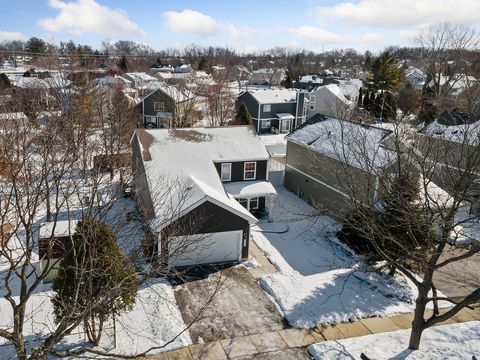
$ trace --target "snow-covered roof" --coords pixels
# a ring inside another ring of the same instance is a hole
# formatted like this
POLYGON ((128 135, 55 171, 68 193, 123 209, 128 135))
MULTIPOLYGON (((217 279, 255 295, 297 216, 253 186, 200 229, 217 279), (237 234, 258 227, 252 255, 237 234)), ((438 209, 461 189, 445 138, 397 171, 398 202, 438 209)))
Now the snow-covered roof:
POLYGON ((159 81, 152 82, 142 88, 151 91, 149 94, 139 101, 139 103, 144 101, 148 97, 152 95, 155 91, 159 90, 173 99, 177 103, 185 101, 189 99, 189 95, 179 90, 176 86, 165 83, 159 81))
POLYGON ((256 90, 247 90, 260 104, 266 104, 292 102, 296 102, 297 91, 294 89, 260 89, 256 90))
POLYGON ((47 222, 42 224, 39 230, 39 238, 61 237, 70 236, 74 234, 75 230, 78 220, 63 220, 65 221, 47 222))
POLYGON ((49 86, 45 81, 39 78, 35 77, 19 77, 16 86, 20 88, 41 89, 47 89, 49 86))
POLYGON ((178 185, 167 194, 167 199, 155 204, 155 214, 160 227, 169 216, 172 206, 176 208, 180 205, 182 209, 186 211, 207 199, 229 209, 253 223, 257 220, 241 205, 226 193, 214 164, 216 162, 258 161, 267 160, 269 156, 264 146, 252 128, 247 126, 236 126, 232 127, 202 128, 167 129, 157 129, 153 130, 137 129, 136 133, 142 148, 143 159, 152 199, 155 199, 155 193, 162 191, 165 184, 157 183, 167 178, 169 184, 173 182, 178 185))
POLYGON ((143 72, 135 72, 131 73, 126 73, 122 76, 128 77, 126 78, 135 81, 156 81, 157 79, 152 76, 147 74, 143 72))
POLYGON ((225 183, 225 190, 231 195, 236 198, 249 198, 270 195, 275 195, 277 194, 272 184, 268 181, 260 180, 262 181, 235 182, 225 183))
POLYGON ((25 120, 27 119, 28 121, 28 117, 22 112, 15 112, 11 113, 0 113, 0 120, 25 120))
POLYGON ((276 113, 276 116, 281 120, 287 120, 291 119, 290 120, 295 118, 292 114, 288 113, 276 113))
POLYGON ((303 125, 295 130, 286 137, 287 140, 304 145, 322 154, 339 160, 347 164, 370 172, 374 168, 379 168, 387 166, 393 162, 396 158, 395 153, 384 146, 383 145, 384 138, 391 133, 390 131, 321 115, 317 115, 312 119, 303 125))
POLYGON ((304 75, 299 78, 299 82, 304 83, 310 83, 321 84, 323 83, 323 79, 320 76, 316 75, 304 75))
POLYGON ((437 119, 433 122, 422 129, 421 132, 445 140, 473 145, 480 145, 480 120, 470 124, 450 125, 451 126, 440 124, 437 119))
POLYGON ((116 75, 112 76, 107 76, 100 78, 96 80, 99 86, 105 86, 114 85, 112 86, 119 85, 129 85, 133 82, 132 81, 120 76, 116 75))

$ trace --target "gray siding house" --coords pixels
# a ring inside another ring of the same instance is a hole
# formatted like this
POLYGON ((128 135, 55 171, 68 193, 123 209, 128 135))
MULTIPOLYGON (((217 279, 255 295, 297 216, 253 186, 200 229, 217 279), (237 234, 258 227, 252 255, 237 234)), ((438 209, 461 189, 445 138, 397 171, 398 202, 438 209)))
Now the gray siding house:
POLYGON ((261 89, 257 90, 249 90, 241 93, 237 98, 236 103, 237 107, 244 103, 252 116, 253 124, 258 134, 274 132, 275 133, 288 133, 303 123, 306 117, 305 92, 294 90, 296 89, 261 89))
POLYGON ((148 250, 151 255, 160 257, 163 264, 180 267, 211 263, 237 262, 248 257, 250 234, 250 225, 258 222, 256 217, 270 212, 273 198, 277 193, 267 179, 267 168, 268 154, 260 140, 251 127, 245 126, 237 127, 136 130, 131 142, 132 147, 133 187, 138 208, 154 236, 148 250))
POLYGON ((151 88, 150 92, 137 105, 141 115, 141 127, 148 128, 171 128, 176 111, 180 105, 188 99, 176 88, 174 86, 161 83, 156 83, 151 88))
POLYGON ((395 163, 395 153, 382 144, 390 133, 390 131, 321 115, 316 115, 286 137, 287 141, 287 149, 285 171, 285 187, 296 194, 301 198, 315 206, 325 213, 341 221, 350 210, 351 199, 353 195, 364 204, 373 204, 379 196, 379 181, 374 170, 378 167, 387 169, 395 163))
POLYGON ((433 123, 426 126, 416 134, 416 148, 421 152, 420 156, 426 158, 425 167, 430 176, 431 180, 450 193, 462 194, 472 205, 472 211, 478 211, 480 206, 480 121, 477 117, 465 113, 444 111, 433 123))

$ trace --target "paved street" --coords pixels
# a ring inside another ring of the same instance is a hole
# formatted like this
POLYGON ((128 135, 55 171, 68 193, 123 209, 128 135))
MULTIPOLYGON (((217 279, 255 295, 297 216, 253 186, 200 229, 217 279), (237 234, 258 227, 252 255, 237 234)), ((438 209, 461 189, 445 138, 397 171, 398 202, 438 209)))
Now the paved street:
MULTIPOLYGON (((480 253, 469 258, 451 263, 436 271, 434 275, 434 282, 438 289, 442 291, 447 296, 455 300, 463 298, 476 289, 480 288, 480 253)), ((440 260, 441 262, 449 257, 461 255, 466 250, 462 249, 450 249, 448 252, 448 256, 443 256, 440 260)))

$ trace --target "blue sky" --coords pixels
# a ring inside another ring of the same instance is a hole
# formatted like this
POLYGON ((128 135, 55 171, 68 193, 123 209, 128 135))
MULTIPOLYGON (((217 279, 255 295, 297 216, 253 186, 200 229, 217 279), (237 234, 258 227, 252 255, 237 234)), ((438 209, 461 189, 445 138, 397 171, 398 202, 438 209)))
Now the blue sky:
POLYGON ((156 50, 167 47, 183 47, 190 44, 231 46, 241 51, 266 49, 277 46, 307 49, 317 51, 351 47, 361 51, 366 49, 379 50, 388 45, 413 45, 413 38, 418 32, 435 23, 445 21, 477 28, 480 23, 480 0, 273 0, 244 0, 240 1, 214 0, 184 0, 164 1, 142 0, 0 0, 2 12, 0 24, 0 40, 13 39, 25 39, 33 35, 54 42, 69 39, 99 47, 103 39, 115 40, 126 39, 148 44, 156 50))

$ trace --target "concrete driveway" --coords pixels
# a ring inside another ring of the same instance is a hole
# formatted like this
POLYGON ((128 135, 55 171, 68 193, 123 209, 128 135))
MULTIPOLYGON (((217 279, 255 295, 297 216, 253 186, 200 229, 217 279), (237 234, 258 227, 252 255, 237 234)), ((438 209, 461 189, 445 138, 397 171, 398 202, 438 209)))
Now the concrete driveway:
MULTIPOLYGON (((480 288, 480 254, 476 254, 469 258, 454 262, 451 263, 436 271, 434 275, 434 283, 438 289, 442 291, 446 295, 454 300, 460 300, 476 289, 480 288)), ((456 249, 450 248, 443 254, 439 262, 441 262, 451 257, 460 255, 466 251, 465 249, 456 249)))
POLYGON ((206 308, 201 317, 189 330, 193 343, 209 342, 217 340, 280 330, 286 328, 286 324, 273 303, 248 271, 240 267, 233 267, 212 274, 204 279, 187 282, 174 288, 175 297, 184 321, 187 325, 192 322, 221 281, 222 283, 220 289, 214 297, 212 303, 206 308))

